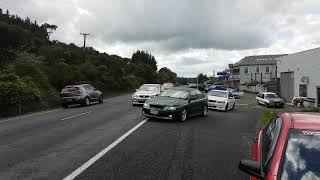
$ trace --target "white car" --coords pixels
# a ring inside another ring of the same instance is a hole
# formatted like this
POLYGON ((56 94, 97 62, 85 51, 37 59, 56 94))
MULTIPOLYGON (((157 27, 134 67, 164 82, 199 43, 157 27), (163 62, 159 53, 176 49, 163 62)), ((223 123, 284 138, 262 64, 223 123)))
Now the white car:
POLYGON ((208 99, 208 108, 211 109, 219 110, 223 111, 227 112, 226 111, 234 109, 235 105, 235 99, 231 93, 232 92, 220 90, 212 90, 207 93, 208 99))
POLYGON ((136 91, 132 96, 132 103, 133 105, 144 104, 146 100, 156 96, 160 94, 161 86, 160 84, 144 84, 138 89, 136 89, 136 91))
POLYGON ((260 104, 265 105, 267 107, 278 107, 283 108, 284 106, 284 102, 285 104, 284 100, 277 96, 277 94, 272 92, 261 92, 257 94, 256 99, 257 103, 260 104))
POLYGON ((236 98, 241 98, 239 97, 244 96, 244 92, 242 92, 239 90, 231 88, 227 88, 228 91, 232 93, 232 95, 236 98))

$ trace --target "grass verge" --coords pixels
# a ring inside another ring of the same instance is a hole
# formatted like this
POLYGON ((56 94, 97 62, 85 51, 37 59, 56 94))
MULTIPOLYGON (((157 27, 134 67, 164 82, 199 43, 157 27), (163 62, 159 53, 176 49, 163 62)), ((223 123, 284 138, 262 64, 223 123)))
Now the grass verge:
POLYGON ((311 108, 304 108, 299 111, 303 112, 316 112, 320 113, 320 108, 318 107, 315 107, 311 108))
POLYGON ((277 112, 267 111, 265 111, 265 113, 264 111, 260 117, 259 122, 261 126, 263 126, 267 124, 268 123, 277 116, 277 112))

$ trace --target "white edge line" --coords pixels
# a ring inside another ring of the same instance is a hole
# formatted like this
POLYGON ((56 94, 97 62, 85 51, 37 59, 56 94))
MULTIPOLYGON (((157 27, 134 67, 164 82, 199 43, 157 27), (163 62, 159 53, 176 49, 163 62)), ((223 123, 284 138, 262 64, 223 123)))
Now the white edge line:
POLYGON ((83 113, 72 116, 61 119, 62 121, 65 120, 69 119, 83 115, 91 113, 93 111, 90 111, 83 113))
POLYGON ((128 131, 111 144, 97 154, 82 165, 71 173, 70 175, 69 175, 62 179, 64 180, 72 180, 75 178, 89 167, 93 164, 99 159, 123 140, 133 132, 141 126, 148 120, 146 119, 142 121, 134 127, 128 131))

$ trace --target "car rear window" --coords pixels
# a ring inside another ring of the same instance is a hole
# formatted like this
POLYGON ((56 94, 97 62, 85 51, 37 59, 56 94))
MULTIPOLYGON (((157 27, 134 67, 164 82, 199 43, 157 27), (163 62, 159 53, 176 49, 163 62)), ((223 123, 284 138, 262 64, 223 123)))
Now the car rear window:
POLYGON ((67 92, 71 92, 76 91, 80 89, 79 87, 69 87, 62 89, 63 94, 64 93, 67 92))
POLYGON ((281 180, 288 180, 286 179, 295 180, 319 180, 320 178, 320 131, 296 130, 292 130, 289 135, 289 137, 282 165, 281 180))

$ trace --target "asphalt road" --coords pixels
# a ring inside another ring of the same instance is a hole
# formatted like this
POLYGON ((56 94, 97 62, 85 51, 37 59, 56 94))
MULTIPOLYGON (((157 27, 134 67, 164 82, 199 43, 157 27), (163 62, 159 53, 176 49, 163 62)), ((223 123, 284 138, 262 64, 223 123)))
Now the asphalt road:
MULTIPOLYGON (((257 111, 244 112, 236 109, 227 113, 210 111, 207 118, 198 117, 188 120, 182 123, 178 122, 149 120, 79 175, 77 179, 188 179, 245 179, 249 177, 236 169, 239 159, 249 157, 251 143, 256 131, 257 118, 261 114, 257 111)), ((77 107, 57 110, 23 116, 0 121, 0 180, 13 179, 62 179, 98 153, 144 119, 141 115, 141 107, 133 107, 130 102, 130 96, 122 96, 107 100, 102 104, 98 104, 87 107, 77 107)))

